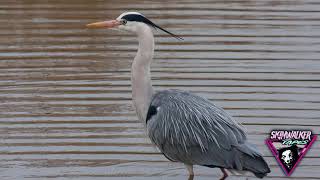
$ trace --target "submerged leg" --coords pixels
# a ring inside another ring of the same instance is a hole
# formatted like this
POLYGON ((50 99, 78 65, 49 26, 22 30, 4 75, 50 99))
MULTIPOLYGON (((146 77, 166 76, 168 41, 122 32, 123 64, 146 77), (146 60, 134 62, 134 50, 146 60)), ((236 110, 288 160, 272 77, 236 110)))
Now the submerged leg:
POLYGON ((189 175, 188 180, 194 180, 194 175, 189 175))
POLYGON ((222 170, 223 176, 219 179, 221 180, 225 180, 228 176, 228 175, 225 169, 224 168, 220 168, 221 172, 222 170))
POLYGON ((185 164, 186 167, 189 173, 189 177, 188 180, 193 180, 194 176, 193 167, 193 165, 189 164, 185 164))

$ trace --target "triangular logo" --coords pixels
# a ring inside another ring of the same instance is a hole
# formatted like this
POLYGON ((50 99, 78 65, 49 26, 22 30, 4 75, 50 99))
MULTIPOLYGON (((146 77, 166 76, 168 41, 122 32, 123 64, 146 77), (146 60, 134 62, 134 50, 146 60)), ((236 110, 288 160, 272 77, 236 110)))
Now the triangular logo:
POLYGON ((313 132, 309 130, 273 130, 270 134, 270 138, 266 139, 266 143, 269 148, 277 161, 281 167, 286 176, 290 176, 299 163, 315 141, 317 137, 311 133, 313 132))

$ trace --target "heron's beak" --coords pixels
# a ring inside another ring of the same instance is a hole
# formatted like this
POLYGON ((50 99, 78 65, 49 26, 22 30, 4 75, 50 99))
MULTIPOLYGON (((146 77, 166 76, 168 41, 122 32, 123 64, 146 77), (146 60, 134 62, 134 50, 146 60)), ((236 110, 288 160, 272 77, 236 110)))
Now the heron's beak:
POLYGON ((92 23, 86 25, 87 28, 113 28, 118 26, 122 24, 117 20, 111 20, 109 21, 104 21, 100 22, 92 23))

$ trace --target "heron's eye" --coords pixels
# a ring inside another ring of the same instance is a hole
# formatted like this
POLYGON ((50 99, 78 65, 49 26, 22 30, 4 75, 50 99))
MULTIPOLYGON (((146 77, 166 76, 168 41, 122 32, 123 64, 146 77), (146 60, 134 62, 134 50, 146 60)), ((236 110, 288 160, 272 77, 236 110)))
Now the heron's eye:
POLYGON ((122 25, 123 25, 127 24, 127 20, 123 19, 120 19, 122 20, 120 21, 122 25))

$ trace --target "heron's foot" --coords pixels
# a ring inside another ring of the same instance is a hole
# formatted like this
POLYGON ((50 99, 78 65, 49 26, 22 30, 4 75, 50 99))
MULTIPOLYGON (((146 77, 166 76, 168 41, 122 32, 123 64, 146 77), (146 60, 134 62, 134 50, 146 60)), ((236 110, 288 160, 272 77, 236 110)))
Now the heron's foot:
POLYGON ((223 176, 219 179, 221 180, 225 180, 228 176, 228 175, 225 169, 224 168, 220 168, 221 172, 222 170, 223 176))

